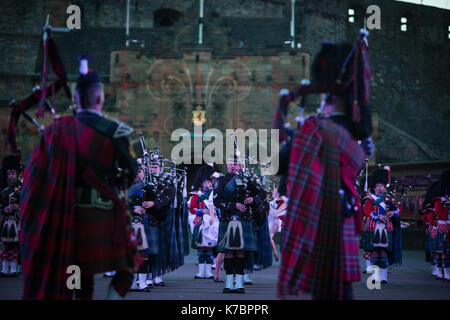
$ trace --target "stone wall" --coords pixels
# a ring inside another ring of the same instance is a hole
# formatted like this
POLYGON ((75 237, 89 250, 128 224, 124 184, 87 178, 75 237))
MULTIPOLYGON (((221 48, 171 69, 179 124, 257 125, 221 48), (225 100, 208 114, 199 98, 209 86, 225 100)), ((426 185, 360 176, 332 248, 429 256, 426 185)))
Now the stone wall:
MULTIPOLYGON (((149 117, 141 106, 150 102, 151 96, 146 89, 145 68, 131 72, 118 70, 114 60, 117 52, 120 57, 128 55, 131 65, 123 69, 133 69, 132 65, 148 66, 158 59, 165 59, 172 64, 195 58, 196 52, 202 55, 202 73, 209 68, 215 59, 250 62, 249 70, 261 73, 248 98, 251 102, 240 105, 239 119, 246 116, 246 124, 240 120, 232 125, 258 125, 270 127, 272 114, 276 101, 276 93, 282 85, 291 86, 301 79, 303 67, 296 64, 287 65, 287 69, 295 74, 294 80, 283 82, 275 76, 282 68, 277 67, 277 60, 294 61, 304 53, 316 54, 323 40, 353 41, 363 23, 366 7, 374 3, 381 7, 381 30, 372 30, 369 39, 372 72, 371 97, 376 127, 375 135, 377 147, 375 161, 385 163, 445 160, 450 157, 449 123, 450 117, 449 95, 450 77, 447 66, 450 59, 448 28, 450 21, 450 11, 388 0, 367 1, 336 0, 318 1, 300 0, 295 3, 296 40, 302 44, 302 51, 295 49, 296 55, 290 56, 284 41, 289 37, 290 1, 262 0, 205 1, 205 13, 204 48, 199 51, 194 44, 197 40, 198 1, 163 0, 155 1, 131 0, 130 39, 144 40, 145 49, 136 44, 131 45, 138 51, 124 51, 125 35, 125 0, 86 1, 34 0, 23 2, 4 0, 0 25, 0 52, 3 62, 0 66, 0 104, 5 106, 9 97, 21 98, 27 95, 41 70, 39 55, 42 27, 47 14, 51 14, 51 25, 63 27, 67 18, 65 10, 72 2, 82 8, 82 30, 54 34, 72 82, 77 76, 76 53, 88 51, 92 56, 92 68, 100 72, 105 83, 107 92, 106 111, 130 121, 132 126, 143 127, 139 119, 149 117), (158 15, 160 9, 172 9, 180 13, 179 18, 168 22, 158 15), (408 18, 408 32, 400 32, 400 17, 408 18), (355 23, 348 23, 348 8, 355 9, 355 23), (158 25, 162 19, 172 26, 158 25), (123 88, 131 88, 127 94, 123 88), (267 82, 269 74, 273 79, 267 82), (142 59, 138 63, 130 61, 142 59)), ((19 141, 25 154, 29 153, 38 136, 35 129, 21 120, 19 127, 19 141)), ((191 117, 189 109, 202 99, 199 88, 199 96, 181 109, 168 104, 161 108, 173 117, 185 115, 187 119, 172 121, 185 125, 191 117)), ((8 119, 8 110, 2 106, 0 113, 1 142, 3 146, 8 119)), ((308 103, 309 112, 316 108, 317 98, 308 103)), ((61 97, 58 101, 58 110, 64 110, 66 104, 61 97)), ((233 112, 232 103, 225 103, 227 112, 233 112)), ((154 121, 154 128, 147 131, 155 131, 160 122, 154 121)), ((0 158, 8 152, 4 149, 0 149, 0 158)), ((207 110, 206 119, 216 112, 207 110)))

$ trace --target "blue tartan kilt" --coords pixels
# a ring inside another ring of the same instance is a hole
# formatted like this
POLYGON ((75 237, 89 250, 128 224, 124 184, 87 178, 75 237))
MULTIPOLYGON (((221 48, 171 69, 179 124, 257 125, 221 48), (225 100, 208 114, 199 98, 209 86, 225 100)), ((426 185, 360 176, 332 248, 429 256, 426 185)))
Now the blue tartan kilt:
POLYGON ((184 254, 185 256, 189 255, 189 249, 190 251, 189 244, 189 235, 190 227, 188 223, 189 208, 187 206, 186 199, 184 198, 183 208, 182 227, 183 236, 184 254))
POLYGON ((148 215, 144 215, 143 224, 144 224, 144 228, 147 239, 148 244, 148 248, 145 250, 140 251, 141 254, 158 254, 159 250, 159 230, 157 226, 155 227, 150 226, 149 223, 148 219, 148 215))
POLYGON ((263 226, 257 228, 257 247, 258 249, 255 264, 259 265, 263 269, 267 268, 272 266, 273 260, 272 251, 272 247, 270 239, 270 234, 268 226, 268 219, 266 218, 263 226))
POLYGON ((440 232, 438 232, 436 238, 431 237, 431 235, 429 235, 428 240, 428 247, 430 252, 446 252, 447 246, 447 235, 440 232))
MULTIPOLYGON (((245 221, 241 221, 243 229, 244 246, 243 251, 257 251, 257 233, 253 229, 253 225, 251 221, 249 222, 245 221)), ((219 224, 218 239, 217 252, 224 252, 227 250, 223 247, 222 243, 225 234, 229 223, 220 221, 219 224)))
MULTIPOLYGON (((369 252, 373 251, 376 247, 373 247, 373 243, 375 232, 373 231, 366 230, 363 234, 363 247, 365 251, 369 252)), ((384 248, 384 249, 388 251, 392 251, 392 236, 393 232, 388 230, 387 234, 388 238, 388 247, 384 248)))

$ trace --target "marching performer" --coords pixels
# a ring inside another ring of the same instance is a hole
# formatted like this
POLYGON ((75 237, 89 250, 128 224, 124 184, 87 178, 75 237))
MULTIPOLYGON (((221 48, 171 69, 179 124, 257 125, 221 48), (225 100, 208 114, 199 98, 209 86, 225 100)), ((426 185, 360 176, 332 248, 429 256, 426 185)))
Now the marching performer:
POLYGON ((239 172, 242 170, 236 154, 235 157, 227 161, 227 168, 228 174, 223 177, 219 178, 218 182, 214 187, 214 205, 220 211, 219 218, 218 252, 225 252, 224 265, 226 276, 226 283, 223 293, 245 293, 245 289, 243 283, 245 264, 245 253, 252 253, 257 251, 256 233, 253 229, 253 219, 261 226, 264 221, 265 216, 259 210, 251 211, 261 206, 264 200, 259 198, 259 195, 255 186, 251 183, 239 172))
POLYGON ((170 182, 166 178, 161 171, 161 165, 158 156, 150 157, 147 185, 144 186, 144 193, 142 199, 143 201, 141 206, 145 209, 146 213, 144 216, 144 226, 146 226, 146 232, 149 249, 149 267, 150 272, 148 284, 158 286, 165 286, 162 276, 168 270, 168 255, 169 233, 166 225, 172 200, 174 195, 174 189, 170 182))
POLYGON ((259 200, 257 208, 254 204, 251 208, 252 213, 260 212, 259 213, 261 220, 261 224, 257 225, 254 221, 253 226, 253 231, 256 232, 257 250, 256 252, 245 252, 244 285, 253 285, 253 281, 250 277, 254 270, 262 270, 272 266, 273 261, 272 250, 270 239, 269 225, 268 220, 268 215, 270 207, 269 203, 266 198, 268 193, 260 186, 259 178, 253 177, 252 182, 255 194, 259 200))
POLYGON ((293 101, 302 96, 300 108, 304 102, 304 98, 307 93, 324 93, 318 115, 304 119, 299 115, 298 128, 292 141, 292 148, 290 152, 288 195, 289 200, 284 224, 278 290, 279 297, 283 298, 287 295, 294 295, 301 299, 353 299, 352 282, 361 280, 359 265, 359 237, 362 227, 362 217, 357 193, 354 187, 354 182, 365 158, 372 152, 370 135, 372 131, 370 111, 368 104, 368 86, 370 82, 370 72, 368 64, 366 39, 367 33, 364 29, 358 38, 354 47, 346 43, 337 44, 328 42, 323 43, 321 49, 314 59, 312 67, 312 84, 299 86, 295 91, 282 92, 279 107, 284 109, 286 115, 289 101, 293 101))
POLYGON ((386 192, 386 188, 390 181, 390 171, 389 167, 375 169, 369 177, 369 186, 371 193, 368 200, 364 206, 364 213, 367 219, 366 226, 367 236, 364 250, 370 252, 371 264, 380 267, 380 278, 378 278, 378 272, 375 272, 375 281, 381 281, 382 285, 388 283, 387 274, 387 268, 389 264, 394 264, 401 263, 401 246, 398 245, 394 232, 400 232, 399 209, 390 196, 386 192))
POLYGON ((441 174, 440 180, 434 183, 431 188, 431 199, 428 217, 428 222, 430 226, 429 232, 430 234, 430 250, 434 258, 435 268, 435 276, 437 279, 450 280, 450 263, 448 241, 448 222, 450 201, 448 196, 450 192, 450 171, 447 171, 441 174))
POLYGON ((198 250, 198 272, 195 276, 195 279, 214 279, 214 275, 212 274, 213 254, 212 250, 217 244, 217 229, 218 223, 213 210, 213 203, 209 202, 212 186, 211 177, 215 170, 210 165, 206 165, 198 169, 195 181, 194 182, 194 188, 198 190, 197 193, 192 196, 190 203, 190 213, 195 216, 194 222, 195 227, 194 228, 192 240, 192 248, 198 250))
MULTIPOLYGON (((143 262, 138 271, 134 276, 133 282, 130 291, 150 292, 150 289, 147 285, 147 276, 149 269, 148 254, 157 254, 157 250, 152 242, 147 241, 147 235, 150 235, 150 239, 153 239, 152 236, 151 230, 149 230, 148 217, 146 217, 146 211, 142 206, 142 194, 144 187, 145 175, 144 170, 141 165, 133 185, 128 190, 128 204, 131 215, 131 226, 136 237, 137 241, 137 248, 143 259, 143 262)), ((140 163, 141 159, 138 159, 138 163, 140 163)))
POLYGON ((428 262, 430 262, 432 270, 431 276, 438 279, 438 268, 436 262, 437 261, 435 252, 436 244, 437 228, 437 224, 435 212, 432 206, 433 193, 435 188, 438 181, 434 181, 427 189, 426 194, 424 199, 422 212, 424 213, 425 241, 426 257, 428 262))
POLYGON ((273 195, 273 199, 270 203, 270 208, 268 220, 269 221, 270 239, 272 247, 273 254, 276 261, 280 260, 277 252, 276 245, 273 239, 274 235, 282 230, 282 224, 286 215, 287 201, 286 192, 287 194, 287 176, 283 175, 280 180, 279 187, 274 190, 273 195))
POLYGON ((19 180, 19 175, 21 168, 19 157, 16 155, 9 155, 3 159, 1 170, 0 183, 1 187, 0 198, 0 228, 1 240, 3 244, 3 249, 1 253, 2 267, 0 277, 18 277, 19 243, 20 200, 21 184, 19 180))
POLYGON ((21 212, 22 216, 20 238, 24 280, 23 299, 71 299, 74 292, 77 299, 92 299, 94 286, 94 274, 115 270, 115 274, 108 289, 107 299, 119 299, 124 297, 133 280, 133 273, 142 262, 136 247, 136 240, 129 224, 129 218, 125 203, 125 191, 133 182, 137 173, 137 164, 130 154, 128 135, 134 130, 122 122, 107 119, 101 113, 104 101, 103 87, 97 73, 88 69, 87 56, 80 56, 80 74, 76 88, 76 98, 78 109, 76 116, 56 118, 44 132, 24 172, 23 192, 21 198, 21 212), (71 265, 77 265, 81 271, 81 287, 72 291, 67 284, 71 265))

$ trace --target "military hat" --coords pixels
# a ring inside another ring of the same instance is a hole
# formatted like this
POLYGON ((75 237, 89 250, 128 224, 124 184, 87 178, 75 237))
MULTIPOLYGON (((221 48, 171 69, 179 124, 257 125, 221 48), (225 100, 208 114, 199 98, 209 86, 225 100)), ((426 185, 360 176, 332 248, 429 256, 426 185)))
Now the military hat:
POLYGON ((201 186, 204 181, 209 180, 211 181, 211 177, 215 172, 214 168, 212 166, 208 165, 204 165, 197 170, 193 185, 193 190, 198 190, 201 186))
POLYGON ((383 168, 378 168, 373 171, 369 177, 368 182, 369 188, 373 191, 376 184, 382 184, 387 187, 389 185, 390 179, 390 168, 386 166, 383 168))

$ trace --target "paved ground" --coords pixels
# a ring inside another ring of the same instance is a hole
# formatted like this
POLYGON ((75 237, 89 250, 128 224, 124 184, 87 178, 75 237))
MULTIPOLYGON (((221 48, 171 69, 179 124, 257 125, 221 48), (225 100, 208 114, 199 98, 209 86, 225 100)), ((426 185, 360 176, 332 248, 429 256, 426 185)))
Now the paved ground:
MULTIPOLYGON (((246 294, 223 294, 222 289, 224 285, 220 283, 215 283, 211 280, 194 280, 192 276, 196 273, 195 258, 195 250, 187 257, 183 267, 165 276, 166 286, 154 288, 150 293, 130 293, 126 299, 139 300, 182 300, 186 299, 193 300, 201 299, 214 300, 276 300, 276 281, 279 267, 278 263, 267 269, 253 273, 254 286, 246 286, 246 294)), ((367 275, 363 275, 363 280, 355 285, 355 298, 361 300, 389 300, 393 299, 410 300, 421 300, 450 299, 450 282, 445 282, 433 280, 430 275, 430 266, 424 260, 424 253, 420 251, 404 251, 403 265, 390 271, 389 276, 389 284, 385 285, 379 290, 369 290, 366 286, 367 275)), ((7 299, 11 300, 20 299, 22 291, 22 279, 1 278, 0 283, 0 299, 7 299)), ((106 291, 110 280, 97 276, 94 299, 103 299, 106 295, 106 291)))

